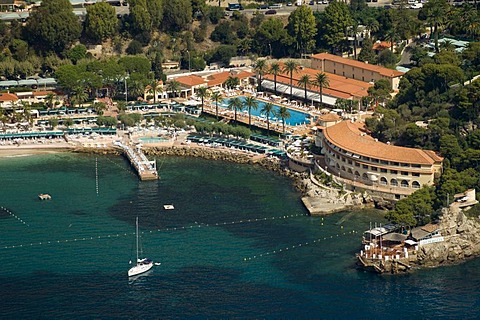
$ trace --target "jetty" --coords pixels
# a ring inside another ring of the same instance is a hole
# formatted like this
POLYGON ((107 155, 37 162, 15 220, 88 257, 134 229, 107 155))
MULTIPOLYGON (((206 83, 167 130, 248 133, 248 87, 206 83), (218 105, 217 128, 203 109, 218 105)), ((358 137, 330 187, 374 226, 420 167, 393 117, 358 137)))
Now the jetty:
POLYGON ((136 171, 138 175, 141 180, 155 180, 159 178, 156 167, 156 162, 148 159, 143 152, 140 145, 132 146, 128 144, 125 144, 119 141, 115 141, 114 145, 122 150, 125 155, 130 162, 132 166, 136 171))

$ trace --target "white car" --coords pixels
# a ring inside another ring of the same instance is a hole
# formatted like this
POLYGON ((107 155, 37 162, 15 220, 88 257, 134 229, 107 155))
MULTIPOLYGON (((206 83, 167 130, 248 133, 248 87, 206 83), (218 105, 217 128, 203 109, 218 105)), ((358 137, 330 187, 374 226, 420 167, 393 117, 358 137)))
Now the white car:
POLYGON ((415 3, 411 5, 410 4, 410 9, 419 9, 423 8, 423 4, 421 3, 415 3))

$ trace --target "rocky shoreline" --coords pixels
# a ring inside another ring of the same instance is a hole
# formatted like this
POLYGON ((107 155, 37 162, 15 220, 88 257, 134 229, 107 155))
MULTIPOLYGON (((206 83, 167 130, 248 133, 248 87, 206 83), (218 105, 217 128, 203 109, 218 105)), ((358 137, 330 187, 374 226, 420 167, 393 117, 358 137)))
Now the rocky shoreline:
POLYGON ((456 205, 452 205, 448 208, 443 209, 439 224, 442 236, 446 239, 444 242, 433 243, 420 247, 415 258, 411 262, 412 266, 420 268, 425 268, 459 264, 465 261, 473 258, 480 257, 480 217, 469 217, 460 209, 456 205))

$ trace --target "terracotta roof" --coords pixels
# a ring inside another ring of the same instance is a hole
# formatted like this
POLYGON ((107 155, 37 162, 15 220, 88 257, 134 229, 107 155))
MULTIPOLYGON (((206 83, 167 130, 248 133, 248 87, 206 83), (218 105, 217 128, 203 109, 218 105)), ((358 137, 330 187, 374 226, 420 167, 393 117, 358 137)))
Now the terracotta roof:
POLYGON ((343 121, 324 129, 325 138, 333 144, 345 150, 356 154, 381 160, 404 163, 410 163, 427 165, 431 165, 444 159, 436 155, 433 159, 432 157, 432 151, 426 152, 425 150, 419 149, 396 146, 377 141, 372 137, 364 132, 364 124, 359 122, 343 121))
POLYGON ((206 77, 208 84, 209 88, 210 87, 223 84, 228 78, 230 76, 235 77, 240 79, 244 79, 249 77, 253 75, 253 73, 246 71, 241 71, 238 73, 232 73, 227 71, 223 71, 225 72, 215 73, 210 75, 206 77))
POLYGON ((1 102, 17 101, 18 99, 18 98, 15 94, 7 93, 0 93, 0 102, 1 102))
POLYGON ((385 41, 378 41, 373 44, 373 50, 382 50, 387 49, 391 47, 391 42, 385 41))
POLYGON ((33 96, 46 96, 50 94, 56 95, 55 92, 51 91, 35 91, 34 93, 33 91, 33 96))
POLYGON ((403 75, 404 73, 396 70, 390 69, 380 66, 366 63, 355 60, 349 59, 334 55, 326 53, 322 53, 318 54, 312 55, 312 59, 323 60, 331 61, 336 62, 350 66, 376 72, 384 76, 393 78, 398 77, 403 75))
POLYGON ((181 84, 190 87, 197 86, 199 85, 206 84, 206 82, 202 77, 195 75, 190 75, 186 76, 182 76, 175 79, 177 81, 181 84))
POLYGON ((326 113, 328 114, 324 114, 319 117, 318 116, 318 120, 326 122, 333 122, 341 120, 341 117, 334 113, 326 113))
MULTIPOLYGON (((353 97, 360 98, 368 95, 367 89, 373 85, 370 83, 358 80, 346 78, 346 77, 325 72, 329 81, 329 87, 323 89, 323 94, 329 95, 338 98, 348 99, 353 97)), ((294 87, 300 88, 298 81, 302 76, 306 74, 310 75, 312 82, 315 76, 315 75, 319 73, 319 70, 303 67, 296 73, 294 73, 292 78, 294 87)), ((286 73, 279 73, 277 76, 277 83, 290 85, 290 76, 286 73)), ((275 77, 271 74, 266 74, 263 78, 273 81, 275 77)), ((308 89, 319 92, 319 88, 313 85, 308 89)))

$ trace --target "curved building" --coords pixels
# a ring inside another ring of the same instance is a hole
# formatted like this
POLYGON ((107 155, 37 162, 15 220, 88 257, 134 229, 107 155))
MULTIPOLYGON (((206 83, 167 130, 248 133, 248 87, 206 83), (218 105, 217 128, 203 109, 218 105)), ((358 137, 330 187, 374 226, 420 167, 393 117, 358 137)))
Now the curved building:
POLYGON ((435 177, 441 175, 443 158, 438 155, 433 151, 395 146, 388 143, 381 142, 366 133, 363 122, 342 121, 334 125, 318 129, 317 134, 316 144, 321 147, 325 160, 325 168, 354 189, 363 189, 383 197, 394 199, 399 199, 410 194, 425 185, 433 185, 435 177))

